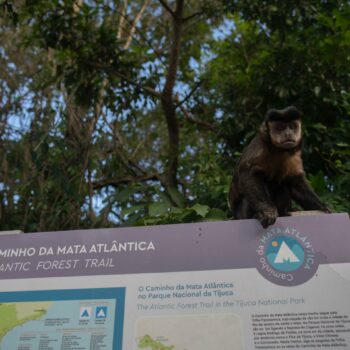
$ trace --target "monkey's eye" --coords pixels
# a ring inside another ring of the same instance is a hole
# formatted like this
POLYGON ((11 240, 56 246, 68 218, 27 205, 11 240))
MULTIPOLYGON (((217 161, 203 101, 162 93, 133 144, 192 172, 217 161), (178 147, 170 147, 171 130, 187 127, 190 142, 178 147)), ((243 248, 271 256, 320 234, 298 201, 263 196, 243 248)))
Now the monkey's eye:
POLYGON ((294 130, 296 130, 298 127, 298 123, 294 122, 292 123, 290 123, 289 127, 294 130))
POLYGON ((274 128, 276 131, 283 131, 286 127, 285 123, 283 123, 277 122, 279 123, 275 123, 274 128))

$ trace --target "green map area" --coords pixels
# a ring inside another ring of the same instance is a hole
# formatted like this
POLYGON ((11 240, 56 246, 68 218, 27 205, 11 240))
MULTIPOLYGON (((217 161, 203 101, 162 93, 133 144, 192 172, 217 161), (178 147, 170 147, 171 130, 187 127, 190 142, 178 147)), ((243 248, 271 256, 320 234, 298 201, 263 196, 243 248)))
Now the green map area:
POLYGON ((149 348, 152 350, 171 350, 175 347, 173 346, 167 346, 158 341, 155 340, 150 337, 152 336, 146 335, 139 340, 138 347, 141 349, 149 348))
POLYGON ((16 327, 26 323, 26 322, 35 320, 39 319, 45 315, 52 302, 20 302, 18 303, 0 303, 0 342, 7 333, 16 327))

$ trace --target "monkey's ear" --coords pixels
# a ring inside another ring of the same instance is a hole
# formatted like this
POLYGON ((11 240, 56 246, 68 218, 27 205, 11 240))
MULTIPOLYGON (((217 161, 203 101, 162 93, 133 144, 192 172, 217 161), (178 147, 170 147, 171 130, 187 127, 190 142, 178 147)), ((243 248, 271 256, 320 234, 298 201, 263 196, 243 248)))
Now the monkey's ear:
POLYGON ((260 132, 261 134, 266 136, 267 134, 268 136, 268 126, 267 121, 265 121, 261 124, 260 128, 260 132))
POLYGON ((275 121, 280 120, 282 119, 282 115, 280 111, 276 109, 269 109, 265 117, 265 122, 270 121, 275 121))
POLYGON ((301 119, 301 112, 294 106, 290 106, 284 109, 285 119, 289 121, 293 120, 297 120, 301 119))

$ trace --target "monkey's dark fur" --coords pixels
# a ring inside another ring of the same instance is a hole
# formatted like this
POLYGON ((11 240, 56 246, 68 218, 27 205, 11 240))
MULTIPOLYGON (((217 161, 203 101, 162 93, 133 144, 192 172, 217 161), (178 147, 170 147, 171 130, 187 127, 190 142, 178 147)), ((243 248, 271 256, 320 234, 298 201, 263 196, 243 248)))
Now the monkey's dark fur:
POLYGON ((291 210, 292 199, 306 210, 318 210, 330 212, 326 205, 322 202, 306 182, 301 155, 301 120, 300 112, 294 107, 288 107, 282 110, 273 109, 268 112, 258 134, 245 149, 235 168, 229 194, 230 208, 235 219, 257 218, 264 228, 274 223, 278 216, 287 216, 291 210))

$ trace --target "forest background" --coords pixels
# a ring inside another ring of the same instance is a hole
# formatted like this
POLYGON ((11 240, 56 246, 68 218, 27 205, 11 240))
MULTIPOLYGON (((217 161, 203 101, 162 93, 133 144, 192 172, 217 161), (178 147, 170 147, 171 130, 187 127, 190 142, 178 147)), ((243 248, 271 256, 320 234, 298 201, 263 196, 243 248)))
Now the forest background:
POLYGON ((350 4, 348 0, 119 0, 0 0, 0 230, 20 229, 26 232, 134 225, 144 225, 229 219, 227 195, 233 168, 245 145, 252 139, 268 109, 295 105, 303 112, 304 134, 303 157, 308 179, 315 190, 335 211, 350 212, 350 4))

